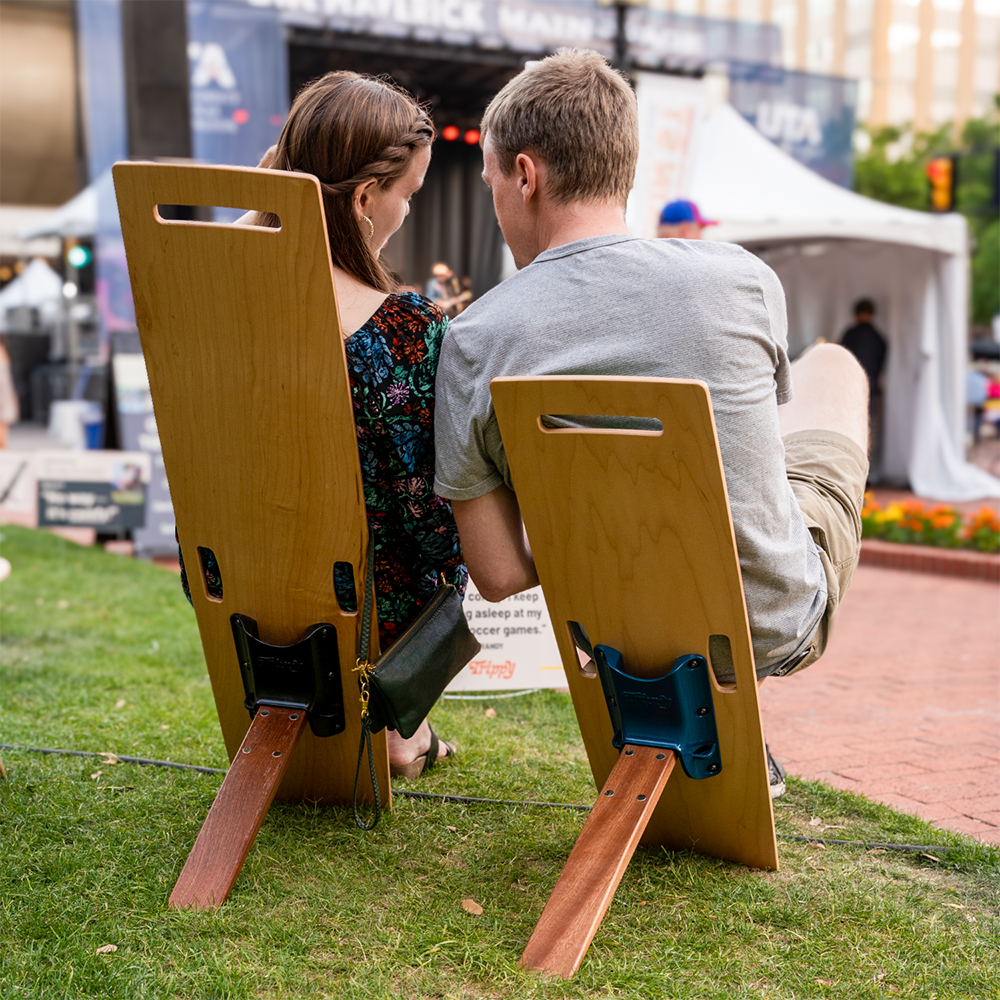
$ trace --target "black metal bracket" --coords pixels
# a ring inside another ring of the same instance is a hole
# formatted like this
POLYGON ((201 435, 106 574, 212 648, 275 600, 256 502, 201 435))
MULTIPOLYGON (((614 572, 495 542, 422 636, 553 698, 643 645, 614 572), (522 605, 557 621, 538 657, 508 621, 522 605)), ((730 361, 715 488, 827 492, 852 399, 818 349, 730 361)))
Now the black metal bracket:
POLYGON ((688 655, 678 657, 667 675, 650 679, 634 677, 624 672, 622 654, 609 646, 597 645, 593 651, 614 728, 613 745, 620 750, 626 743, 676 750, 688 778, 703 779, 718 775, 722 767, 708 666, 704 656, 688 655))
POLYGON ((336 628, 330 623, 311 625, 299 643, 285 646, 272 645, 259 640, 256 620, 244 615, 234 613, 230 619, 246 697, 244 703, 253 719, 260 705, 301 709, 306 711, 311 730, 318 737, 328 737, 345 731, 345 718, 336 628))

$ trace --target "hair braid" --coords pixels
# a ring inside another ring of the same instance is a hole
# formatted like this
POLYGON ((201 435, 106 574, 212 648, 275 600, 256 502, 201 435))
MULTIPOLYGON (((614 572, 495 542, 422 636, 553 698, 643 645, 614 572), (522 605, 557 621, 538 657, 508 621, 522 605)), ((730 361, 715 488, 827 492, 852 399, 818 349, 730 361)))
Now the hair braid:
MULTIPOLYGON (((391 81, 344 71, 329 73, 305 88, 296 98, 279 140, 271 168, 311 174, 319 180, 324 202, 332 263, 370 286, 389 292, 396 284, 362 234, 353 207, 353 193, 359 186, 373 179, 386 188, 406 173, 416 149, 429 145, 435 132, 425 109, 391 81)), ((279 225, 273 216, 259 216, 258 225, 279 225)))

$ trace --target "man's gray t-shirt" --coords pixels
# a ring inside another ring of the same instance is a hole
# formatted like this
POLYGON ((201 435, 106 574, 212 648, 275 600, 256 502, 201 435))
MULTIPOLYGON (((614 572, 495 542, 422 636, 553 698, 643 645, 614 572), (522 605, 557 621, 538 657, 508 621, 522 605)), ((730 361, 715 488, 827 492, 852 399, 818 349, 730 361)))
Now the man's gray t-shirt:
POLYGON ((644 240, 624 234, 583 239, 550 250, 478 300, 452 322, 443 342, 436 382, 435 448, 437 457, 435 491, 445 498, 465 500, 480 497, 504 483, 513 489, 490 395, 490 380, 499 376, 570 374, 667 377, 703 380, 709 386, 733 519, 758 672, 766 672, 804 650, 826 607, 827 587, 821 561, 786 478, 776 405, 791 397, 784 295, 777 277, 762 261, 736 245, 683 240, 644 240))

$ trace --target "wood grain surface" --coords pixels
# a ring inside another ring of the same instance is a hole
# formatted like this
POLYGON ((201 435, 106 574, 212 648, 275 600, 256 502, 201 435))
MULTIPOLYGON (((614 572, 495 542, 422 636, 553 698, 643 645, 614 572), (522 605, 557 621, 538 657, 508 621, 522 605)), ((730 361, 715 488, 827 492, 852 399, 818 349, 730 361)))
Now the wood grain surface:
POLYGON ((306 724, 305 712, 271 707, 259 709, 217 795, 169 899, 170 908, 212 909, 221 906, 228 896, 264 819, 306 724))
POLYGON ((626 744, 572 850, 520 961, 525 968, 570 978, 577 971, 610 905, 618 885, 662 794, 676 761, 674 751, 626 744))
MULTIPOLYGON (((305 731, 277 794, 278 800, 350 801, 360 730, 355 664, 359 615, 341 612, 332 587, 335 561, 352 564, 360 607, 367 529, 355 429, 319 184, 312 176, 268 170, 122 162, 113 168, 136 313, 169 485, 203 645, 227 750, 232 760, 250 725, 229 620, 234 611, 255 618, 263 641, 285 645, 297 641, 311 624, 328 621, 337 629, 347 727, 345 733, 322 740, 305 731), (160 220, 157 204, 225 206, 272 211, 281 218, 280 230, 160 220), (223 577, 223 600, 208 599, 199 570, 198 546, 214 551, 223 577)), ((385 735, 373 738, 382 800, 390 801, 385 735)))
POLYGON ((713 679, 713 695, 723 766, 719 776, 694 781, 675 768, 642 842, 698 851, 755 867, 777 869, 778 861, 752 651, 737 554, 707 386, 697 381, 571 376, 537 378, 502 378, 492 381, 492 394, 512 477, 597 787, 603 786, 617 759, 610 719, 599 679, 583 673, 567 622, 580 622, 593 644, 605 644, 623 652, 626 672, 642 677, 662 676, 680 654, 708 655, 711 635, 728 636, 737 683, 722 689, 713 679), (541 414, 642 416, 661 420, 662 431, 542 429, 541 414))

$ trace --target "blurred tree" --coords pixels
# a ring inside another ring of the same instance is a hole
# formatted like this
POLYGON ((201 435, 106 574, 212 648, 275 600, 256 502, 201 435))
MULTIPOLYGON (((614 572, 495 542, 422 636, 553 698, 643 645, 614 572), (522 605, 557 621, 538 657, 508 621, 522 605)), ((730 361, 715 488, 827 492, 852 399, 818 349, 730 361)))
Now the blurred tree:
POLYGON ((985 226, 977 239, 977 248, 972 259, 972 322, 981 325, 990 325, 993 316, 1000 312, 1000 223, 994 214, 993 220, 985 226))
POLYGON ((912 135, 909 129, 892 126, 884 126, 872 129, 862 127, 868 134, 871 144, 867 153, 857 156, 855 164, 855 191, 874 199, 917 210, 927 210, 929 206, 929 182, 926 172, 926 164, 936 156, 949 151, 950 143, 949 135, 950 127, 946 125, 935 132, 912 135))
POLYGON ((957 179, 955 187, 955 208, 966 216, 975 247, 971 264, 972 278, 972 323, 987 326, 1000 308, 1000 222, 994 186, 997 150, 1000 145, 1000 95, 996 95, 992 114, 966 122, 959 143, 954 143, 952 125, 945 125, 933 132, 912 133, 910 129, 891 126, 867 129, 871 147, 855 159, 855 191, 868 197, 913 209, 927 211, 930 207, 930 182, 926 172, 927 164, 938 155, 957 156, 957 179))

